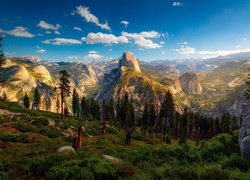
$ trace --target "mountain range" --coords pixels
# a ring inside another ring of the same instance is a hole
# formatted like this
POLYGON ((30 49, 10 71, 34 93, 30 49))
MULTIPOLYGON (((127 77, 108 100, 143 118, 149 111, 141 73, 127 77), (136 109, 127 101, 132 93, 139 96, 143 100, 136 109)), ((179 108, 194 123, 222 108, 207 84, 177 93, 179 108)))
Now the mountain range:
MULTIPOLYGON (((38 88, 43 98, 48 95, 52 102, 51 111, 55 111, 55 99, 53 93, 53 88, 57 82, 58 75, 61 70, 66 70, 70 75, 71 93, 75 87, 80 97, 95 98, 100 103, 104 100, 108 100, 112 97, 115 102, 127 92, 130 100, 139 116, 143 109, 145 101, 153 101, 159 104, 163 101, 164 95, 167 90, 170 90, 174 96, 178 111, 182 111, 185 106, 193 110, 213 117, 218 116, 228 111, 233 115, 239 117, 242 112, 242 106, 248 101, 243 97, 243 93, 247 86, 245 83, 250 65, 250 53, 242 53, 208 59, 164 60, 158 60, 147 62, 137 59, 132 52, 124 52, 121 57, 111 61, 95 61, 91 63, 77 62, 51 62, 47 60, 42 60, 38 57, 13 57, 7 58, 7 62, 1 76, 5 81, 0 93, 6 92, 9 101, 17 101, 20 105, 26 92, 32 100, 34 88, 38 88)), ((70 108, 71 105, 71 98, 68 98, 67 103, 70 108)), ((44 109, 43 102, 40 109, 44 109)))

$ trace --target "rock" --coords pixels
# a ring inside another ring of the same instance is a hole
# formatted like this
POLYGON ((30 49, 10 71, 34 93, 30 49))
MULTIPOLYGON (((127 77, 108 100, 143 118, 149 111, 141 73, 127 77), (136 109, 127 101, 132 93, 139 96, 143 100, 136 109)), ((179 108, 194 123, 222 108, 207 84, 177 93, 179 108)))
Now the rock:
POLYGON ((51 119, 47 120, 49 121, 49 126, 55 126, 55 121, 51 119))
POLYGON ((247 116, 243 121, 240 129, 239 138, 239 143, 241 151, 241 155, 244 157, 250 158, 250 116, 247 116))
POLYGON ((122 162, 122 160, 108 155, 104 154, 102 154, 101 157, 103 159, 112 161, 117 162, 122 162))
POLYGON ((141 75, 141 71, 137 60, 132 52, 124 52, 122 57, 123 58, 119 60, 119 69, 123 68, 121 67, 123 66, 133 69, 135 71, 140 73, 141 75))
POLYGON ((37 73, 40 74, 42 78, 41 81, 45 83, 52 83, 50 72, 42 65, 38 65, 40 66, 36 66, 33 70, 37 73))
POLYGON ((202 89, 199 83, 199 81, 197 75, 193 72, 190 72, 186 73, 181 76, 180 75, 179 82, 180 80, 180 85, 183 91, 187 94, 191 93, 194 94, 200 94, 202 93, 202 89))
POLYGON ((60 147, 57 151, 58 153, 71 152, 76 153, 73 147, 71 146, 64 146, 60 147))

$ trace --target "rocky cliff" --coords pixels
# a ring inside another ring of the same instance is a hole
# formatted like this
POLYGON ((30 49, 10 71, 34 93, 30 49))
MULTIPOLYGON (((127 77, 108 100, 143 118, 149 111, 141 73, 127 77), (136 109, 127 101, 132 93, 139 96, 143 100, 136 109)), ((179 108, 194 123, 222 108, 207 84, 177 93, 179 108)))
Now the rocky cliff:
POLYGON ((179 77, 180 85, 183 91, 187 94, 200 94, 202 93, 202 89, 199 82, 197 75, 193 72, 190 72, 186 73, 179 77))
POLYGON ((121 69, 123 65, 124 66, 128 68, 132 69, 136 72, 140 73, 141 75, 141 72, 138 62, 133 53, 129 52, 124 52, 122 57, 119 61, 119 63, 118 68, 121 69))

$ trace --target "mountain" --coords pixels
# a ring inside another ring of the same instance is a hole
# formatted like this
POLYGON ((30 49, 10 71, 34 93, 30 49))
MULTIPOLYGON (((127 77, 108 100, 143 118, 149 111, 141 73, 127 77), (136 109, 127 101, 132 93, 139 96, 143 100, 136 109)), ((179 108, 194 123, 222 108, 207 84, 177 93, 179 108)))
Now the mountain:
MULTIPOLYGON (((58 75, 61 70, 66 70, 70 75, 71 89, 76 88, 80 97, 85 96, 88 98, 93 97, 101 103, 102 99, 108 101, 111 97, 115 100, 122 98, 125 92, 127 92, 132 103, 137 108, 138 112, 142 110, 145 100, 149 101, 156 98, 160 102, 163 100, 164 94, 167 90, 171 91, 175 98, 177 106, 180 111, 186 106, 195 111, 198 111, 210 116, 219 116, 225 112, 229 111, 234 115, 240 117, 241 107, 245 102, 245 98, 241 96, 246 88, 245 83, 250 66, 248 53, 244 53, 210 59, 209 60, 195 59, 167 61, 161 60, 149 62, 145 62, 136 58, 132 52, 126 52, 120 57, 110 61, 95 61, 89 64, 81 62, 52 62, 35 57, 16 57, 8 58, 2 76, 6 81, 5 85, 1 89, 0 95, 5 90, 10 101, 17 101, 21 104, 25 91, 32 97, 33 89, 38 87, 44 97, 47 92, 52 100, 54 99, 52 90, 56 83, 58 75)), ((70 97, 67 101, 69 107, 72 105, 70 97)))

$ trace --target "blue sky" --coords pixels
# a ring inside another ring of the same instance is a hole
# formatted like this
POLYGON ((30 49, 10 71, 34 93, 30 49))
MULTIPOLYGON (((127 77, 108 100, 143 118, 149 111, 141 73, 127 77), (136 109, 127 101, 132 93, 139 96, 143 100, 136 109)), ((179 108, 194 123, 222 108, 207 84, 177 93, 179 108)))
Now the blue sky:
POLYGON ((108 60, 119 58, 123 52, 132 51, 138 59, 146 61, 162 59, 206 58, 242 52, 250 52, 250 0, 184 0, 180 1, 164 0, 53 0, 1 0, 0 5, 1 9, 0 14, 0 31, 4 36, 3 45, 5 56, 37 56, 44 60, 57 61, 71 61, 90 62, 94 60, 108 60))

